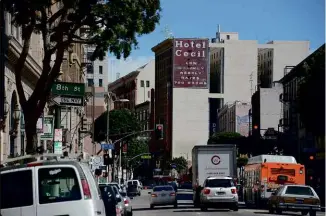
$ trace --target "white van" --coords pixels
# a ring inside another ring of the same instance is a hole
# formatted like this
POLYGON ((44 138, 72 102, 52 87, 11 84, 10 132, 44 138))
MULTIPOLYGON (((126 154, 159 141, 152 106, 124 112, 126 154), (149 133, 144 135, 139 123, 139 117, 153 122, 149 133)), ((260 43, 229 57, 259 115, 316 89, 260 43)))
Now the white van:
POLYGON ((77 161, 67 160, 57 161, 42 161, 34 162, 23 165, 4 167, 0 169, 1 179, 1 216, 51 216, 55 215, 60 216, 105 216, 105 209, 99 188, 89 168, 86 164, 77 161))

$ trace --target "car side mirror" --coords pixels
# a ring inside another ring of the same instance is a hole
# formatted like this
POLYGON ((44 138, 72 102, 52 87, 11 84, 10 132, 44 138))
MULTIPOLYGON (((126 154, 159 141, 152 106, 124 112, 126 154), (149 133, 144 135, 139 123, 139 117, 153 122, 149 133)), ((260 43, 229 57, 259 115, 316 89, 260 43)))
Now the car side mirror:
POLYGON ((148 192, 148 194, 151 194, 151 192, 148 192))

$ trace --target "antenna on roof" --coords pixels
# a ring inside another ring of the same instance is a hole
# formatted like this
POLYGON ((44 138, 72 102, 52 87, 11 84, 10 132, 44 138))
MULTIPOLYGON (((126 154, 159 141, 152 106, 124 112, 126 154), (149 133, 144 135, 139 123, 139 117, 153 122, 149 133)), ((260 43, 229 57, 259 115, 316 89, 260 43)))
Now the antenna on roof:
POLYGON ((165 37, 165 39, 170 39, 174 38, 174 37, 172 32, 168 26, 167 24, 161 32, 164 33, 165 37))

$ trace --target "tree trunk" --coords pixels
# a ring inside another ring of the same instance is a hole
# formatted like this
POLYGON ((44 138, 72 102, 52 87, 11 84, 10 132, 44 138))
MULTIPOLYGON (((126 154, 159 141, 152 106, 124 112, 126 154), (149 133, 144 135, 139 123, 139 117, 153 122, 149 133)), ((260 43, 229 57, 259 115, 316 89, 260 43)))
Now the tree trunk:
POLYGON ((36 128, 37 120, 31 119, 28 118, 35 118, 33 117, 29 117, 26 115, 23 116, 26 118, 27 116, 27 119, 25 119, 25 127, 26 139, 27 139, 26 146, 26 154, 34 154, 38 145, 37 132, 36 128))

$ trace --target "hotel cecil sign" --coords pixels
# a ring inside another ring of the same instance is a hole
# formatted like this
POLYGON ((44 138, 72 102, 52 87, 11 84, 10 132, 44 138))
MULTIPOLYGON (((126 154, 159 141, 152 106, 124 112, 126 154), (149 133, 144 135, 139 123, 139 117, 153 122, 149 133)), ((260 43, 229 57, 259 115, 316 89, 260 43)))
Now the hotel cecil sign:
POLYGON ((209 41, 208 39, 174 39, 174 54, 173 77, 173 88, 208 88, 208 65, 209 55, 208 51, 209 41))

